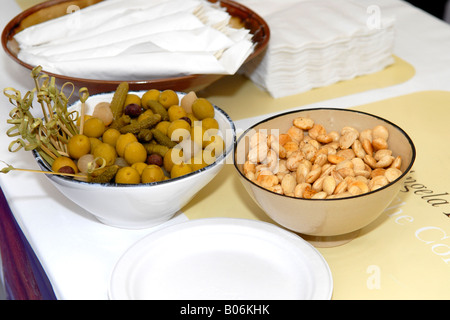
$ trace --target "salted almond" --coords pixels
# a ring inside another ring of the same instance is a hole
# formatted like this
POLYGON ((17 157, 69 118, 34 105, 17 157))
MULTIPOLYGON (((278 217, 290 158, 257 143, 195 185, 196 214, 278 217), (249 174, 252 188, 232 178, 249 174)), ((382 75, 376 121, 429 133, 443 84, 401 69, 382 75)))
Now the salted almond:
POLYGON ((311 197, 313 199, 326 199, 328 195, 326 192, 320 191, 322 192, 318 192, 311 197))
POLYGON ((306 186, 306 187, 303 193, 303 198, 307 199, 311 199, 317 192, 310 187, 311 186, 306 186))
POLYGON ((402 162, 402 160, 401 156, 397 156, 392 163, 390 167, 395 168, 400 170, 402 162))
POLYGON ((295 126, 303 130, 307 130, 311 129, 314 125, 314 121, 312 119, 303 117, 299 117, 293 120, 294 127, 295 126))
POLYGON ((373 139, 376 139, 380 138, 386 141, 388 140, 389 136, 389 132, 387 128, 381 125, 377 125, 379 126, 375 126, 372 130, 372 133, 373 139))
POLYGON ((294 196, 298 198, 303 198, 304 190, 305 192, 306 188, 311 188, 310 184, 306 183, 302 182, 304 183, 298 183, 294 189, 294 196))
POLYGON ((375 150, 386 149, 388 148, 388 144, 386 140, 382 138, 376 138, 372 140, 372 145, 374 149, 375 150))
POLYGON ((281 146, 285 146, 283 145, 287 143, 287 142, 292 141, 292 138, 287 134, 284 133, 279 135, 279 142, 281 146))
POLYGON ((367 154, 364 158, 365 159, 363 159, 366 164, 367 164, 372 168, 376 168, 376 160, 371 155, 367 154))
POLYGON ((316 138, 320 135, 325 135, 326 133, 326 129, 320 124, 315 123, 312 128, 308 130, 308 132, 309 136, 313 139, 318 139, 316 138))
POLYGON ((328 157, 328 161, 333 164, 337 164, 345 160, 345 158, 341 156, 339 156, 335 154, 329 154, 328 157))
POLYGON ((333 136, 328 134, 319 134, 316 139, 319 142, 323 144, 325 144, 333 142, 333 136))
POLYGON ((351 193, 351 188, 356 187, 361 190, 361 193, 366 193, 370 191, 368 186, 366 182, 362 181, 357 179, 358 180, 356 180, 352 182, 348 185, 348 189, 351 193))
POLYGON ((383 168, 377 168, 371 171, 371 178, 373 178, 377 176, 384 176, 385 174, 385 169, 383 168))
POLYGON ((333 194, 336 187, 336 183, 335 179, 331 176, 326 176, 323 182, 322 189, 325 192, 329 195, 333 194))
POLYGON ((298 143, 304 139, 304 134, 303 130, 295 126, 291 126, 288 130, 287 133, 293 141, 295 141, 298 143))
POLYGON ((394 157, 387 155, 386 155, 377 162, 376 165, 377 168, 385 168, 390 166, 394 160, 394 157))
POLYGON ((385 170, 385 176, 389 182, 391 182, 395 180, 402 175, 402 171, 396 168, 389 168, 385 170))
POLYGON ((268 173, 267 171, 263 173, 258 175, 256 181, 258 184, 265 188, 269 188, 274 186, 278 184, 278 180, 277 176, 271 173, 268 173))
POLYGON ((372 156, 373 152, 373 148, 372 143, 369 139, 364 139, 360 142, 362 142, 362 146, 364 150, 368 155, 372 156))
POLYGON ((347 191, 347 189, 348 185, 346 180, 342 180, 341 182, 337 184, 333 193, 334 194, 340 194, 346 191, 347 191))

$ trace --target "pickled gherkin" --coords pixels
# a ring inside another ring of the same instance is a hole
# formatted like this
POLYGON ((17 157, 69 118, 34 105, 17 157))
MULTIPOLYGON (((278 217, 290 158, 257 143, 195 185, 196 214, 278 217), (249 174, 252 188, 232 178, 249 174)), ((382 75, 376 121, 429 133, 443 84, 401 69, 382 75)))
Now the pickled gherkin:
POLYGON ((147 151, 148 154, 158 154, 163 157, 165 156, 165 155, 169 150, 170 149, 166 146, 160 144, 154 143, 145 143, 144 146, 147 151))
POLYGON ((153 129, 151 130, 154 138, 158 143, 165 146, 169 148, 174 148, 177 143, 173 141, 166 135, 159 130, 157 129, 153 129))
POLYGON ((113 96, 110 107, 113 114, 113 119, 117 119, 121 117, 123 113, 125 101, 128 93, 129 88, 129 84, 127 82, 123 82, 118 85, 118 86, 113 96))
POLYGON ((131 123, 131 117, 127 115, 123 115, 119 118, 114 120, 109 127, 112 128, 119 130, 121 128, 131 123))
POLYGON ((153 113, 162 115, 161 116, 161 120, 164 121, 169 121, 169 116, 168 112, 164 107, 164 106, 157 101, 153 100, 149 100, 147 103, 146 107, 151 110, 152 110, 153 113))
POLYGON ((111 182, 114 178, 116 174, 119 169, 119 165, 110 165, 112 166, 105 167, 99 175, 91 174, 88 177, 88 182, 101 183, 107 183, 111 182))
POLYGON ((151 131, 151 129, 142 129, 138 134, 137 136, 138 140, 144 142, 148 142, 152 141, 153 137, 153 135, 151 131))
POLYGON ((158 114, 153 114, 146 118, 141 121, 139 121, 133 122, 127 125, 120 128, 119 130, 121 134, 129 133, 138 134, 139 134, 140 131, 144 129, 148 129, 154 127, 157 123, 161 121, 161 116, 158 114))

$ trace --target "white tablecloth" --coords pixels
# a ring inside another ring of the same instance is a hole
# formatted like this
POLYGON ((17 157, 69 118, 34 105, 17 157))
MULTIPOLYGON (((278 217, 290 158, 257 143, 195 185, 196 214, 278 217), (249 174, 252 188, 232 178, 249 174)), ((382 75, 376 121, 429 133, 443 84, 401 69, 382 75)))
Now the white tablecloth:
MULTIPOLYGON (((56 295, 60 299, 107 299, 107 288, 111 272, 119 257, 135 242, 156 229, 132 230, 118 229, 101 224, 88 213, 58 194, 57 190, 40 174, 14 172, 0 177, 0 184, 9 202, 15 217, 38 257, 52 284, 56 295)), ((394 14, 396 18, 397 37, 394 53, 414 66, 416 73, 412 79, 401 84, 381 89, 368 91, 314 104, 307 107, 322 105, 337 107, 349 107, 423 90, 450 90, 450 26, 399 0, 359 0, 368 6, 375 5, 381 9, 381 13, 394 14)), ((26 93, 33 85, 28 71, 16 64, 2 51, 0 55, 0 88, 13 87, 26 93)), ((36 166, 30 153, 24 151, 20 156, 7 152, 7 146, 11 141, 5 134, 0 134, 0 159, 21 168, 32 168, 36 166)), ((2 9, 0 15, 2 29, 10 19, 20 12, 19 6, 12 0, 2 1, 2 9)), ((258 119, 254 118, 236 121, 236 127, 241 130, 258 119)), ((165 225, 187 220, 187 218, 181 213, 165 225)), ((6 98, 1 98, 4 115, 11 109, 6 98)), ((8 127, 3 119, 0 123, 0 131, 5 132, 8 127)))

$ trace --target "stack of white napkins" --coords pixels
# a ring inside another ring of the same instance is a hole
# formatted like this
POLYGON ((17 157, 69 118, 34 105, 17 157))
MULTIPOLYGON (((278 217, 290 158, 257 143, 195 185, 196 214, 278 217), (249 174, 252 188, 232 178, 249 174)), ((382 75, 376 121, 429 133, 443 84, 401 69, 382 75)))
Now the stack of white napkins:
POLYGON ((52 20, 28 28, 14 36, 20 47, 19 58, 32 65, 41 65, 45 71, 80 78, 112 80, 141 80, 179 76, 193 74, 234 74, 252 52, 254 47, 249 29, 236 29, 229 26, 231 16, 222 8, 205 0, 106 0, 99 3, 52 20))
POLYGON ((239 0, 244 4, 261 14, 268 24, 271 31, 271 37, 267 52, 261 59, 250 61, 240 70, 256 84, 270 93, 273 97, 277 98, 304 92, 314 88, 326 86, 342 80, 346 80, 381 70, 393 63, 394 27, 394 19, 381 14, 381 10, 378 6, 369 7, 347 0, 290 0, 284 3, 279 1, 278 6, 272 1, 256 0, 239 0))

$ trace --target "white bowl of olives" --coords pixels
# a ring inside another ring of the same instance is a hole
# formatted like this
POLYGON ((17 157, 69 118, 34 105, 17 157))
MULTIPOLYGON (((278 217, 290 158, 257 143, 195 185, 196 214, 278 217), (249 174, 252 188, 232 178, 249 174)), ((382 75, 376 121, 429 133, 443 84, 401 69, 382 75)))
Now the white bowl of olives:
POLYGON ((35 149, 33 153, 41 169, 47 173, 48 178, 62 194, 89 212, 104 224, 120 228, 137 229, 151 227, 162 223, 170 219, 179 211, 204 187, 208 184, 223 167, 233 148, 235 140, 235 128, 233 122, 225 112, 202 98, 198 98, 194 92, 187 93, 153 90, 133 92, 127 90, 127 97, 123 105, 121 125, 116 124, 118 117, 109 124, 108 115, 97 109, 106 105, 113 110, 113 101, 117 91, 93 95, 84 102, 78 101, 66 110, 70 112, 76 111, 83 116, 78 117, 78 126, 83 123, 82 135, 88 136, 89 148, 86 144, 86 138, 81 137, 74 143, 75 147, 68 145, 68 156, 51 162, 35 149), (153 116, 156 122, 146 129, 147 136, 136 131, 139 122, 147 116, 153 116), (94 123, 87 123, 91 119, 102 119, 104 127, 100 128, 94 123), (99 153, 100 145, 114 155, 111 160, 108 154, 99 153), (132 136, 129 141, 120 143, 118 139, 132 136), (105 179, 106 172, 112 168, 114 172, 105 179), (169 101, 157 100, 166 95, 169 101), (178 123, 177 131, 173 129, 174 123, 178 123), (125 126, 134 131, 126 132, 125 126), (172 137, 167 140, 169 131, 172 137), (141 155, 144 148, 146 155, 141 155), (91 151, 86 152, 84 146, 91 151), (159 137, 163 132, 164 138, 159 137), (112 147, 105 146, 109 143, 112 147))

